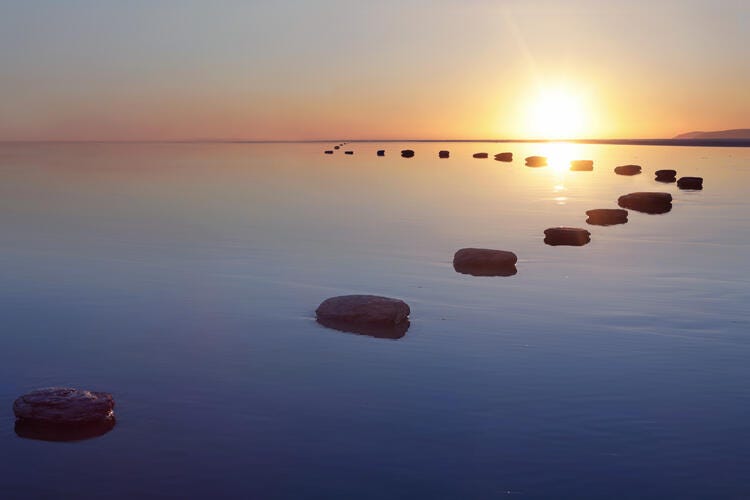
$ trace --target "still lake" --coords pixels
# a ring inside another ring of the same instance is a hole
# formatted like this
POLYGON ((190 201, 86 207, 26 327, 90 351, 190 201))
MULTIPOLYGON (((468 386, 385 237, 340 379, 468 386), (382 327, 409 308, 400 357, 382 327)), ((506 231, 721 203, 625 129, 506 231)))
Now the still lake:
POLYGON ((4 144, 0 153, 0 498, 357 498, 750 498, 750 167, 750 148, 723 148, 548 144, 445 143, 354 143, 354 156, 322 154, 331 144, 4 144), (20 438, 14 431, 13 400, 33 388, 62 385, 112 392, 118 422, 112 431, 95 439, 63 443, 20 438), (328 330, 314 321, 314 309, 328 296, 367 292, 405 299, 411 306, 411 326, 402 339, 389 340, 328 330), (635 191, 667 191, 675 197, 672 211, 659 216, 630 211, 629 223, 612 227, 587 226, 585 210, 617 207, 618 196, 635 191), (454 272, 452 254, 464 246, 513 250, 520 259, 512 277, 474 277, 454 272), (588 228, 592 242, 582 247, 545 246, 544 228, 562 225, 588 228), (683 191, 654 181, 653 171, 667 168, 704 178, 704 191, 683 191), (630 178, 613 174, 615 165, 642 164, 644 173, 630 178), (550 156, 548 168, 525 168, 522 158, 534 154, 550 156), (594 159, 594 172, 568 172, 571 159, 594 159), (493 162, 492 154, 512 150, 513 163, 493 162), (415 158, 400 158, 399 150, 414 148, 415 158), (437 159, 441 148, 451 150, 450 159, 437 159), (490 159, 472 159, 479 150, 490 153, 490 159))

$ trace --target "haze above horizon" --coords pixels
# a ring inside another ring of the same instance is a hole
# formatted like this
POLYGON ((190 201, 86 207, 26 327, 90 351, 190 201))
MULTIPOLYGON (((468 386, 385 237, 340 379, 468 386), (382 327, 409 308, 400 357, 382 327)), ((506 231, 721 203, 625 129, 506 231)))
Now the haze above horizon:
POLYGON ((695 130, 747 129, 750 112, 750 66, 742 63, 747 57, 750 4, 738 0, 716 3, 703 0, 605 3, 586 0, 523 2, 383 2, 370 6, 341 1, 256 3, 240 2, 128 2, 78 0, 64 3, 40 1, 7 4, 0 22, 0 63, 4 69, 0 92, 0 141, 147 141, 237 138, 241 140, 324 140, 331 137, 397 139, 403 137, 470 139, 480 137, 539 139, 669 138, 695 130))

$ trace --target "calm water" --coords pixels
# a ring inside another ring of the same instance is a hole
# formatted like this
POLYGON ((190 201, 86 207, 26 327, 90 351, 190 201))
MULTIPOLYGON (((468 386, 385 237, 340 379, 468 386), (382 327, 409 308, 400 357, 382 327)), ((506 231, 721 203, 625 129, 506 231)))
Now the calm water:
POLYGON ((750 149, 516 144, 354 144, 355 156, 321 154, 328 144, 192 145, 0 145, 0 498, 498 498, 750 498, 750 220, 750 149), (43 442, 17 437, 11 403, 19 394, 48 385, 69 385, 112 392, 117 400, 117 427, 103 437, 72 443, 43 442), (328 331, 314 322, 314 309, 327 296, 369 292, 406 299, 412 307, 412 326, 400 341, 328 331), (586 226, 586 209, 615 207, 618 195, 640 190, 664 190, 675 195, 674 209, 666 215, 631 214, 628 224, 611 227, 586 226), (465 245, 513 250, 519 255, 518 275, 504 278, 478 278, 454 273, 451 255, 465 245), (592 242, 583 248, 544 246, 543 229, 559 224, 589 228, 592 242), (706 178, 703 192, 687 192, 653 181, 652 171, 663 168, 706 178), (509 164, 470 158, 476 151, 514 151, 517 160, 509 164), (640 163, 645 173, 634 178, 613 175, 613 166, 640 163), (550 155, 553 165, 538 169, 523 167, 523 156, 550 155), (594 159, 594 172, 567 172, 567 160, 594 159), (396 151, 412 146, 417 157, 403 160, 396 151), (437 160, 439 149, 451 149, 451 159, 437 160), (374 156, 384 146, 386 158, 374 156))

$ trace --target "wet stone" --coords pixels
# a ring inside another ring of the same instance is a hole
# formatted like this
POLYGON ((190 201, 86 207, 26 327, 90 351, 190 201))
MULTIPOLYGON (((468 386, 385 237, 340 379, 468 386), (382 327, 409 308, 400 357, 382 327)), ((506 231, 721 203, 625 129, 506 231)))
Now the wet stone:
POLYGON ((53 387, 35 390, 16 399, 13 405, 13 409, 16 419, 39 424, 62 425, 71 425, 86 424, 103 421, 114 418, 114 401, 111 395, 107 393, 69 388, 53 387))
POLYGON ((678 188, 688 190, 703 190, 703 177, 682 177, 677 180, 677 184, 678 188))
POLYGON ((623 165, 615 168, 614 171, 616 174, 621 175, 630 176, 640 174, 642 169, 640 165, 623 165))
POLYGON ((542 167, 548 165, 547 158, 542 156, 531 156, 526 158, 525 157, 525 162, 526 166, 533 167, 542 167))
POLYGON ((342 331, 367 335, 375 337, 396 339, 403 337, 409 326, 410 307, 404 301, 392 298, 370 295, 348 295, 329 298, 322 302, 316 310, 316 318, 319 323, 326 327, 342 331))
POLYGON ((587 223, 593 225, 605 226, 628 223, 628 214, 627 210, 621 209, 593 209, 586 211, 586 215, 588 216, 587 223))
POLYGON ((401 156, 405 158, 409 158, 414 157, 414 151, 412 150, 406 149, 408 150, 402 150, 401 152, 401 156))
POLYGON ((581 228, 565 227, 555 227, 553 228, 549 228, 544 231, 545 237, 544 241, 547 245, 556 246, 560 245, 571 246, 583 246, 590 242, 590 231, 581 228))
POLYGON ((454 256, 453 263, 454 269, 459 273, 477 276, 511 276, 517 273, 516 265, 517 257, 513 252, 501 250, 473 248, 463 248, 456 252, 454 256))
POLYGON ((672 207, 672 198, 671 194, 662 192, 636 192, 618 197, 618 204, 620 207, 650 214, 661 214, 669 212, 672 207))

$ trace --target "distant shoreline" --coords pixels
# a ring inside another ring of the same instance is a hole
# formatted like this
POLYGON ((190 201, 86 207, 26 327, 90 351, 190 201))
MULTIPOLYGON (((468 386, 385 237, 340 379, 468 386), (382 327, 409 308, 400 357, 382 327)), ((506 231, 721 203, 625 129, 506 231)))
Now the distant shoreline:
POLYGON ((283 144, 306 143, 312 144, 347 143, 567 143, 584 144, 658 146, 718 147, 750 147, 750 139, 572 139, 566 140, 524 139, 361 139, 299 140, 253 140, 231 139, 199 139, 195 140, 160 140, 90 141, 78 140, 64 141, 60 140, 0 141, 0 145, 5 144, 269 144, 278 143, 283 144))

